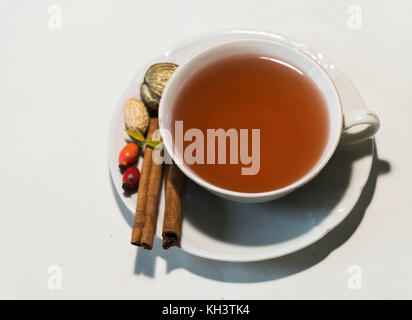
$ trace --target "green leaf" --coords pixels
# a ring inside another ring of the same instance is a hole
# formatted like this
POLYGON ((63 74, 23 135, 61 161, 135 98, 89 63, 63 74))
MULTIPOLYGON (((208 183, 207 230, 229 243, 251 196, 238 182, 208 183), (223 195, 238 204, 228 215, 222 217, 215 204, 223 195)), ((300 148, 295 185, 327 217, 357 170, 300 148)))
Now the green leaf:
POLYGON ((128 129, 124 130, 128 133, 128 135, 139 141, 144 142, 145 140, 143 136, 139 133, 128 129))
POLYGON ((160 143, 156 145, 155 149, 163 149, 164 147, 164 145, 162 141, 160 143))
POLYGON ((153 148, 157 147, 161 147, 162 141, 160 140, 148 140, 147 139, 146 144, 153 148))

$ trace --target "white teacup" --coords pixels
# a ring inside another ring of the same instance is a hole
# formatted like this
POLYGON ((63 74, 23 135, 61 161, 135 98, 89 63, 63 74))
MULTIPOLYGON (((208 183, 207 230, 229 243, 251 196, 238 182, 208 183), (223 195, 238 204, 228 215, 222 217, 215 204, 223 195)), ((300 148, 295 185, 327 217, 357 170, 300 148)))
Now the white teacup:
POLYGON ((336 88, 332 80, 329 76, 317 62, 296 48, 272 40, 243 39, 222 42, 200 52, 178 67, 173 75, 169 80, 163 93, 159 108, 159 125, 161 130, 172 130, 171 116, 174 102, 183 83, 192 73, 206 65, 225 56, 242 53, 253 53, 276 57, 300 69, 314 81, 323 95, 327 105, 329 116, 329 137, 325 148, 317 163, 305 176, 291 184, 280 189, 258 193, 247 193, 228 190, 209 183, 191 171, 189 167, 185 165, 179 154, 175 153, 171 135, 163 135, 164 144, 168 152, 185 175, 195 182, 213 193, 226 199, 243 202, 263 202, 279 198, 300 187, 316 176, 324 167, 335 151, 339 142, 346 143, 357 143, 373 136, 379 128, 380 124, 379 119, 376 114, 365 109, 359 109, 343 114, 340 98, 336 88), (348 129, 357 126, 361 129, 354 134, 348 134, 348 129))

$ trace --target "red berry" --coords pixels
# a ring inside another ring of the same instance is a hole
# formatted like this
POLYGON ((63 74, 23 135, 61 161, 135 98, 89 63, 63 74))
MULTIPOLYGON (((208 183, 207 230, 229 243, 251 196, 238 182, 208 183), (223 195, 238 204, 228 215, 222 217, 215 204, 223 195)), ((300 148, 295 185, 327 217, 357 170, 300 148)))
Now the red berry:
POLYGON ((129 166, 135 164, 137 160, 139 152, 139 148, 137 144, 132 142, 132 143, 127 144, 121 151, 119 155, 119 167, 122 172, 129 166))
POLYGON ((122 187, 125 192, 131 192, 136 190, 137 188, 140 176, 140 173, 137 167, 128 167, 125 171, 123 175, 123 182, 122 187))

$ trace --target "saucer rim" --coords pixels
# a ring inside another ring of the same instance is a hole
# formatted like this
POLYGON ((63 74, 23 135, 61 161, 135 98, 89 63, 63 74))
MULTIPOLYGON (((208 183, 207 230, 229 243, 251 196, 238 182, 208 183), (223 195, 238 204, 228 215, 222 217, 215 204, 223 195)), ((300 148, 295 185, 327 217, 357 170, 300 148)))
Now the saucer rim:
MULTIPOLYGON (((222 253, 215 253, 192 246, 182 238, 181 249, 190 254, 200 257, 214 260, 232 262, 249 262, 266 260, 283 256, 303 249, 321 239, 344 220, 350 214, 357 203, 368 180, 372 167, 373 158, 375 151, 374 138, 370 138, 371 152, 365 157, 369 157, 368 170, 366 178, 361 184, 361 188, 356 190, 351 198, 350 204, 346 204, 345 208, 345 212, 340 213, 330 224, 324 226, 321 224, 305 234, 298 237, 282 243, 283 251, 278 246, 276 249, 268 248, 268 252, 264 254, 248 255, 222 255, 222 253)), ((130 81, 127 82, 127 86, 117 103, 112 115, 108 135, 108 152, 109 160, 108 162, 111 179, 115 188, 114 188, 122 202, 133 216, 135 203, 132 207, 129 201, 125 201, 125 197, 121 189, 120 185, 115 178, 115 172, 117 167, 114 161, 114 153, 113 142, 117 121, 121 112, 125 94, 128 88, 134 84, 137 88, 136 82, 142 81, 139 76, 143 74, 147 67, 156 62, 168 58, 170 54, 179 49, 192 43, 204 40, 208 40, 212 37, 235 36, 251 36, 266 37, 296 44, 281 35, 265 31, 243 30, 234 30, 230 29, 205 33, 185 39, 166 49, 160 54, 142 66, 130 81)), ((328 73, 332 78, 339 77, 343 77, 353 86, 352 82, 341 72, 334 67, 333 74, 328 73)), ((156 237, 161 238, 161 228, 160 219, 163 213, 159 212, 159 217, 156 237)), ((312 51, 304 43, 298 43, 306 48, 308 53, 312 51)), ((161 200, 158 207, 162 206, 161 200)), ((337 87, 338 94, 341 93, 337 87)))

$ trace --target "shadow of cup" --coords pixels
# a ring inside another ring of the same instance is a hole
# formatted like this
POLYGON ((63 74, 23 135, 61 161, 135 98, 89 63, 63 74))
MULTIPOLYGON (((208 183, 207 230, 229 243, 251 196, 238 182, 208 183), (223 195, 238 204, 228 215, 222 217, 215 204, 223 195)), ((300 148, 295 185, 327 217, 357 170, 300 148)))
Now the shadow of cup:
POLYGON ((183 203, 183 213, 187 222, 204 234, 214 239, 237 245, 248 246, 257 246, 277 244, 297 237, 308 232, 317 226, 334 208, 336 204, 340 201, 346 190, 350 181, 353 162, 362 157, 371 153, 372 144, 368 141, 355 146, 350 146, 350 151, 338 149, 321 173, 310 182, 301 188, 282 198, 270 202, 254 204, 235 203, 213 195, 191 181, 187 181, 183 203))

